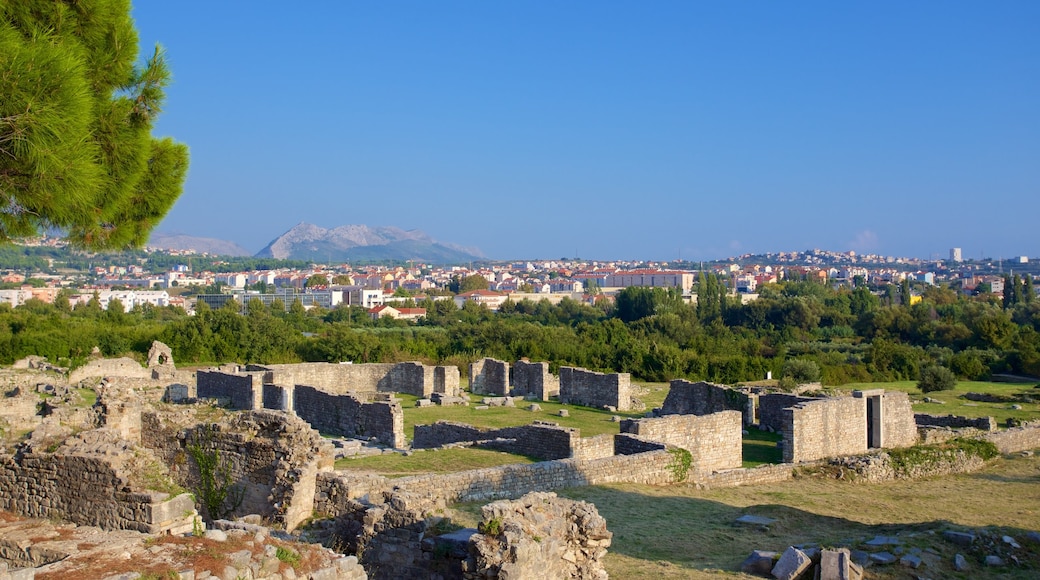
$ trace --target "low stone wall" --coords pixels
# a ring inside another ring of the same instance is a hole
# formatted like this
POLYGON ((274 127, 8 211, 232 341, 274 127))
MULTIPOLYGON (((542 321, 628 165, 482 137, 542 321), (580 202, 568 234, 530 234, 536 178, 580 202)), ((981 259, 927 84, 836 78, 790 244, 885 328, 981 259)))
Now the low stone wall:
POLYGON ((782 431, 784 426, 784 419, 783 410, 803 402, 807 402, 820 399, 812 397, 804 397, 796 395, 783 393, 771 393, 758 396, 758 422, 761 428, 768 429, 778 433, 782 431))
POLYGON ((577 429, 561 427, 554 423, 536 422, 530 425, 495 429, 482 429, 461 423, 445 421, 439 421, 431 425, 416 425, 412 445, 415 449, 436 448, 450 443, 467 442, 486 442, 494 440, 490 446, 496 449, 545 460, 562 459, 571 457, 581 435, 577 429))
POLYGON ((172 497, 165 493, 134 490, 130 483, 130 474, 120 465, 118 456, 108 455, 102 447, 95 452, 63 448, 53 453, 31 452, 16 455, 0 454, 0 511, 7 511, 26 517, 63 519, 82 525, 90 525, 110 530, 122 529, 153 533, 175 530, 179 532, 190 531, 195 502, 189 493, 172 497))
POLYGON ((599 408, 612 407, 619 411, 630 411, 634 406, 631 393, 630 377, 629 373, 600 373, 574 367, 560 367, 560 402, 567 404, 572 404, 599 408))
POLYGON ((559 396, 560 391, 559 378, 549 373, 549 362, 538 362, 534 363, 524 360, 515 362, 513 369, 513 395, 545 401, 553 397, 559 396))
POLYGON ((509 394, 509 364, 503 361, 491 358, 485 358, 470 364, 469 371, 469 388, 472 393, 499 396, 505 396, 509 394))
POLYGON ((41 418, 37 412, 42 398, 37 394, 23 387, 13 389, 5 394, 0 394, 0 428, 4 428, 4 423, 13 432, 31 429, 40 422, 41 418))
POLYGON ((1011 428, 1001 431, 996 431, 986 434, 981 438, 993 443, 1001 453, 1012 453, 1040 449, 1040 420, 1023 426, 1011 428))
POLYGON ((955 428, 973 428, 988 431, 993 431, 997 429, 997 421, 992 417, 984 417, 974 418, 950 415, 943 416, 926 414, 914 414, 915 425, 922 426, 942 427, 955 428))
POLYGON ((228 401, 231 409, 240 410, 254 410, 264 408, 262 385, 262 374, 254 372, 241 374, 224 372, 219 370, 207 371, 199 370, 196 375, 196 396, 201 399, 218 399, 228 401))
POLYGON ((691 453, 693 474, 703 474, 721 470, 739 468, 742 463, 742 412, 731 410, 702 416, 692 415, 670 415, 659 418, 629 419, 621 421, 621 432, 640 436, 642 438, 685 449, 691 453))
POLYGON ((727 410, 734 410, 746 413, 749 403, 748 395, 726 386, 703 382, 694 382, 679 379, 671 381, 668 394, 662 405, 660 413, 664 415, 707 415, 727 410))
POLYGON ((94 360, 81 367, 71 371, 68 379, 70 384, 76 384, 83 380, 91 378, 116 377, 152 379, 152 372, 133 359, 124 357, 124 358, 94 360))
POLYGON ((591 460, 568 459, 527 464, 516 464, 445 474, 435 474, 389 479, 370 474, 352 474, 348 472, 334 472, 319 474, 315 510, 319 514, 334 516, 348 509, 352 500, 368 495, 373 496, 395 492, 411 494, 431 502, 452 503, 516 498, 533 491, 549 491, 563 488, 614 483, 634 483, 652 485, 665 485, 675 482, 674 456, 665 449, 649 452, 591 460))
POLYGON ((783 410, 783 461, 791 463, 866 453, 867 441, 866 400, 861 398, 841 397, 802 402, 793 407, 783 410))
POLYGON ((793 478, 793 472, 796 467, 792 464, 777 464, 775 465, 764 465, 753 468, 744 468, 725 470, 703 475, 699 475, 694 478, 694 482, 708 489, 734 487, 746 485, 758 485, 785 481, 793 478))
POLYGON ((320 432, 349 437, 369 438, 395 448, 404 448, 406 444, 403 420, 403 411, 399 401, 385 401, 365 402, 351 394, 331 394, 310 386, 298 385, 293 390, 294 410, 298 416, 320 432))
POLYGON ((630 434, 621 433, 614 435, 614 447, 616 455, 633 455, 655 451, 662 451, 668 449, 665 444, 638 436, 630 434))

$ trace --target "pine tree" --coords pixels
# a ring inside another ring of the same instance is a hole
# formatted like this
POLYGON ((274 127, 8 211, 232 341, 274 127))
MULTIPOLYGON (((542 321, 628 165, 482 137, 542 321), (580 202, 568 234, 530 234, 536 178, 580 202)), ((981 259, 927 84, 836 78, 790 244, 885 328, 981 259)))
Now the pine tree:
POLYGON ((0 0, 0 243, 53 228, 62 232, 72 244, 93 249, 119 249, 141 245, 180 195, 188 165, 188 148, 168 138, 152 138, 150 130, 161 109, 170 74, 159 46, 143 68, 136 67, 138 39, 130 14, 130 0, 0 0))

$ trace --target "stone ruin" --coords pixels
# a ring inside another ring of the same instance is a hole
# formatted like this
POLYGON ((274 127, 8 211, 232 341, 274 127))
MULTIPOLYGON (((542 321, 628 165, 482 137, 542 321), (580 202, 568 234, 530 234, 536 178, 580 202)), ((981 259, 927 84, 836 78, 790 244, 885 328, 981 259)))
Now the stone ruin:
POLYGON ((469 390, 474 394, 501 396, 509 395, 510 386, 509 363, 491 358, 485 358, 470 364, 469 371, 469 390))
POLYGON ((549 373, 549 362, 532 362, 525 360, 520 360, 513 365, 513 384, 512 395, 542 401, 547 401, 554 397, 560 397, 560 387, 559 378, 549 373))
POLYGON ((618 411, 642 410, 642 404, 632 396, 632 391, 629 373, 599 373, 576 367, 560 367, 560 402, 570 404, 601 408, 608 408, 618 411))

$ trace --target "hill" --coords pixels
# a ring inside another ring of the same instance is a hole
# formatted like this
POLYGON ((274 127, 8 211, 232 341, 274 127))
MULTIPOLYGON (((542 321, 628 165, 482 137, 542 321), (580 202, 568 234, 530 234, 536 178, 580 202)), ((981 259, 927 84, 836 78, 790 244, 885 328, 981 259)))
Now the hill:
POLYGON ((306 223, 300 223, 270 242, 256 257, 267 258, 325 261, 378 260, 413 260, 435 263, 453 263, 484 259, 479 250, 438 242, 420 230, 404 230, 390 226, 372 227, 365 225, 345 225, 330 229, 306 223))

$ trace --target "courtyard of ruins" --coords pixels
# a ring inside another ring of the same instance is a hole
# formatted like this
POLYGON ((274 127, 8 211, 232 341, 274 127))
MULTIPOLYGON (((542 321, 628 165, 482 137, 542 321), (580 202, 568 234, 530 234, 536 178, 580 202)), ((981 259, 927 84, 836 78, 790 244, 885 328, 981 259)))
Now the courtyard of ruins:
MULTIPOLYGON (((1040 447, 1040 425, 1028 421, 999 426, 994 418, 916 413, 907 392, 878 389, 826 394, 809 385, 798 394, 758 387, 735 387, 677 380, 666 387, 632 384, 628 375, 561 366, 554 374, 548 362, 477 360, 463 379, 458 368, 417 363, 236 365, 191 370, 177 369, 166 346, 156 342, 145 367, 131 359, 97 359, 71 372, 34 357, 3 371, 0 460, 0 511, 14 528, 25 518, 40 518, 114 534, 134 533, 159 538, 248 535, 256 557, 241 556, 241 565, 191 573, 274 578, 293 576, 274 556, 292 549, 269 542, 323 542, 306 574, 315 577, 526 577, 549 570, 552 577, 597 578, 607 574, 695 577, 718 569, 739 572, 727 547, 695 555, 682 547, 713 545, 706 532, 733 543, 747 557, 747 533, 760 537, 758 549, 786 559, 788 549, 800 552, 810 566, 884 576, 899 568, 870 560, 876 552, 912 556, 936 570, 952 569, 953 555, 931 546, 924 552, 919 535, 970 526, 1002 526, 1018 531, 1018 552, 1001 544, 980 551, 987 531, 966 531, 978 545, 964 547, 977 571, 1026 574, 1037 569, 1036 516, 1010 511, 988 522, 982 515, 881 517, 859 500, 906 485, 940 485, 974 473, 992 473, 992 486, 1020 486, 1034 497, 1040 466, 1030 453, 1040 447), (857 501, 846 501, 845 528, 814 522, 800 533, 791 526, 813 517, 788 507, 740 502, 756 490, 815 488, 828 497, 846 495, 853 484, 857 501), (436 469, 403 476, 366 465, 469 452, 498 454, 492 463, 476 469, 436 469), (899 449, 937 450, 934 458, 907 467, 899 449), (1004 456, 988 463, 963 441, 983 442, 1004 456), (420 423, 405 417, 435 409, 448 420, 420 423), (856 529, 864 538, 832 538, 833 529, 856 529), (867 548, 870 534, 899 541, 867 548), (589 428, 569 427, 571 410, 589 428), (988 557, 1002 558, 1001 565, 983 568, 988 557), (656 545, 640 548, 646 538, 656 538, 656 545)), ((66 574, 92 559, 53 539, 73 532, 53 532, 48 539, 25 534, 16 541, 0 541, 5 574, 66 574)), ((191 564, 178 562, 169 569, 184 578, 191 564)), ((936 500, 919 502, 936 510, 944 498, 936 500)))

